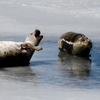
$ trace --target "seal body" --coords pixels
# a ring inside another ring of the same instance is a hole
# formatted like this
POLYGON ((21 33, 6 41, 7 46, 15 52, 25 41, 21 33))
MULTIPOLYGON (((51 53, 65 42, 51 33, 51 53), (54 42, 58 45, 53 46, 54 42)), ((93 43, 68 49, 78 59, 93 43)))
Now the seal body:
POLYGON ((58 47, 60 50, 61 51, 69 53, 71 55, 79 56, 84 57, 88 57, 90 53, 91 47, 92 49, 92 44, 91 40, 87 38, 84 34, 72 32, 68 32, 64 34, 63 34, 58 41, 58 47))
POLYGON ((0 41, 0 67, 4 66, 8 66, 12 65, 10 66, 17 65, 24 65, 29 64, 29 62, 35 50, 40 51, 38 50, 42 50, 42 47, 38 46, 38 45, 43 37, 44 36, 40 36, 40 32, 37 28, 34 32, 29 34, 26 38, 24 42, 20 42, 8 41, 0 41))

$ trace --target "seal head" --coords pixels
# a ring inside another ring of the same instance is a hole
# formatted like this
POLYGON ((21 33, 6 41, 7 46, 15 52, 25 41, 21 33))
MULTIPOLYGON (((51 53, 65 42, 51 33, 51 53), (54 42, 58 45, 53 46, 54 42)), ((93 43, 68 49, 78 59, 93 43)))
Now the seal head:
POLYGON ((25 40, 25 43, 29 43, 35 46, 37 46, 39 44, 43 37, 43 36, 39 34, 41 34, 40 30, 36 29, 36 30, 28 35, 25 40))
POLYGON ((64 34, 63 34, 58 41, 58 49, 59 47, 60 51, 63 51, 69 53, 70 55, 74 55, 84 57, 88 57, 91 49, 92 48, 92 44, 91 40, 87 38, 84 34, 72 32, 68 32, 64 34))

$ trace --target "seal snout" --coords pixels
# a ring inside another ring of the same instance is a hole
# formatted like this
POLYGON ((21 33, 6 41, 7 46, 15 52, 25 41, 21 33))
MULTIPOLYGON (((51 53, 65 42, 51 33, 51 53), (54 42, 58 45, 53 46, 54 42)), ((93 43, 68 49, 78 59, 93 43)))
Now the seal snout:
POLYGON ((89 42, 88 40, 88 44, 92 49, 92 44, 91 39, 89 42))
POLYGON ((38 40, 40 41, 43 37, 44 36, 39 34, 41 34, 40 30, 36 29, 33 33, 34 35, 37 39, 38 40))
POLYGON ((41 33, 40 30, 36 29, 33 33, 30 33, 30 35, 34 35, 35 37, 39 37, 41 33))
POLYGON ((34 35, 38 41, 38 42, 42 40, 41 39, 43 38, 43 35, 39 35, 41 34, 40 30, 36 29, 34 32, 34 35))
POLYGON ((35 37, 36 37, 40 36, 40 32, 41 34, 40 30, 36 29, 34 32, 35 37))

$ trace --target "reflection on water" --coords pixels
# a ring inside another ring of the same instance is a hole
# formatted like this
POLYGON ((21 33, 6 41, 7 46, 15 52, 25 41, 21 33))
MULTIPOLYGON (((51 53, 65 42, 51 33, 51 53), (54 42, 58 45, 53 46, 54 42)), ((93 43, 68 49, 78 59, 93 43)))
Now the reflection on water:
POLYGON ((63 52, 59 52, 58 56, 58 60, 60 65, 62 69, 67 71, 71 73, 73 76, 77 76, 81 78, 83 78, 89 75, 91 66, 91 60, 92 59, 88 58, 74 57, 69 55, 68 54, 63 52))
POLYGON ((0 68, 0 81, 5 79, 6 80, 13 80, 26 82, 29 81, 35 81, 36 77, 35 73, 33 72, 29 66, 25 66, 21 67, 20 66, 18 67, 10 67, 0 68))

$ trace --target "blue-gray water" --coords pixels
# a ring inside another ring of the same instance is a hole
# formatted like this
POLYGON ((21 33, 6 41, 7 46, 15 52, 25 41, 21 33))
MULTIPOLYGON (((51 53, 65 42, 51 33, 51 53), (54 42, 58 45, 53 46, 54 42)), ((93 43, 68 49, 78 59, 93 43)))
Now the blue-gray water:
POLYGON ((90 100, 95 100, 93 99, 99 100, 100 96, 100 64, 99 60, 100 54, 100 33, 99 35, 100 30, 99 25, 100 27, 100 5, 99 0, 73 0, 67 1, 69 0, 43 0, 39 1, 35 0, 7 0, 9 1, 4 0, 0 0, 0 40, 1 40, 24 41, 25 37, 31 32, 37 28, 41 30, 41 32, 44 37, 40 44, 43 48, 43 50, 38 52, 36 51, 33 56, 30 62, 31 65, 22 67, 22 66, 17 67, 1 68, 0 71, 0 100, 85 100, 83 99, 90 100), (93 44, 93 48, 91 52, 91 56, 90 59, 81 59, 77 57, 71 57, 68 55, 61 56, 57 47, 57 42, 60 35, 68 31, 80 32, 85 34, 92 40, 93 44))

